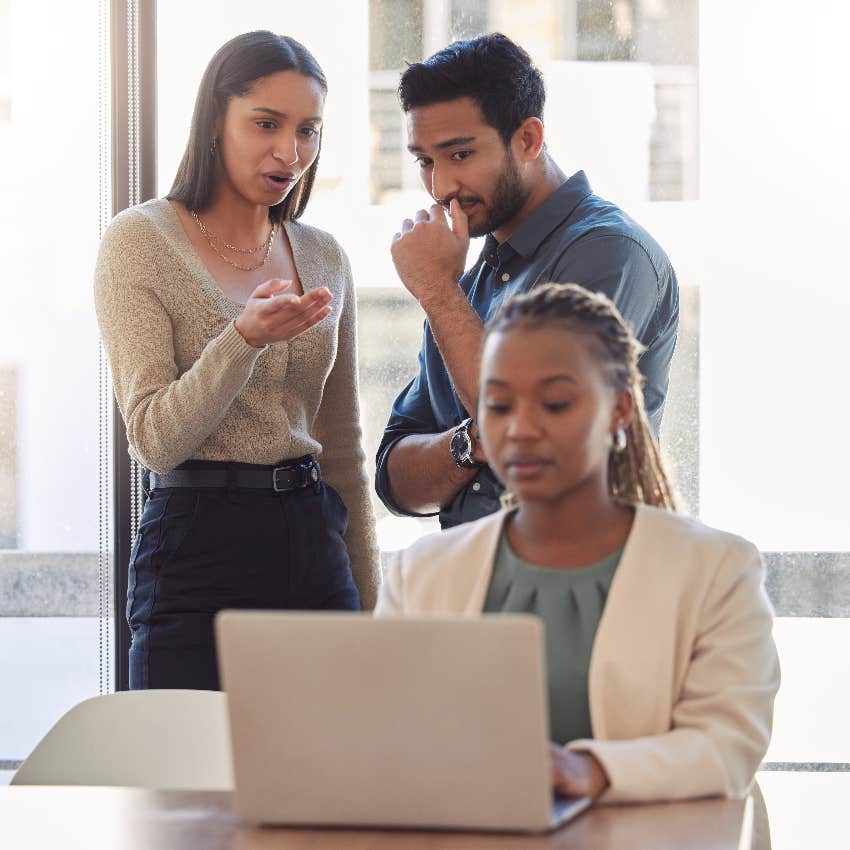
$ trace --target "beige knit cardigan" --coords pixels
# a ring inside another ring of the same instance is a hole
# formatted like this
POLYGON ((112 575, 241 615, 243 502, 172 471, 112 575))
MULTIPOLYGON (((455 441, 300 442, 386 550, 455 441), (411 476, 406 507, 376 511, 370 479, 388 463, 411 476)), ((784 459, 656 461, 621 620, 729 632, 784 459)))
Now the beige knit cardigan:
POLYGON ((126 425, 130 454, 147 468, 164 473, 189 458, 267 464, 312 453, 319 458, 324 479, 339 492, 351 516, 346 538, 353 574, 365 609, 374 607, 380 572, 359 418, 356 343, 356 303, 350 266, 342 249, 329 234, 301 223, 287 222, 285 227, 304 292, 326 285, 333 294, 331 315, 293 340, 255 349, 247 344, 232 324, 244 307, 226 297, 200 260, 169 201, 152 200, 118 214, 104 234, 95 272, 95 303, 101 333, 112 371, 115 394, 126 425))

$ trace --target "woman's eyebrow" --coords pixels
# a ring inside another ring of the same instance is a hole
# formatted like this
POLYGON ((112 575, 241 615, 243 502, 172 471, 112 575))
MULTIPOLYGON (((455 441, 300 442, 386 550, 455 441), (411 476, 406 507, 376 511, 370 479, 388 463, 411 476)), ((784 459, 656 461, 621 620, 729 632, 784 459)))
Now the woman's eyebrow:
POLYGON ((259 112, 271 115, 272 116, 280 118, 288 118, 287 114, 271 108, 265 107, 256 107, 251 110, 254 112, 259 112))
MULTIPOLYGON (((267 107, 255 107, 250 111, 263 113, 281 119, 286 119, 289 117, 286 113, 267 107)), ((305 119, 306 122, 313 123, 318 123, 322 121, 321 115, 305 119)))
MULTIPOLYGON (((558 381, 564 380, 574 384, 578 383, 574 377, 565 373, 561 373, 549 376, 548 376, 540 380, 538 383, 543 384, 547 384, 558 381)), ((492 384, 500 386, 508 386, 510 382, 496 378, 488 378, 484 384, 492 384)))

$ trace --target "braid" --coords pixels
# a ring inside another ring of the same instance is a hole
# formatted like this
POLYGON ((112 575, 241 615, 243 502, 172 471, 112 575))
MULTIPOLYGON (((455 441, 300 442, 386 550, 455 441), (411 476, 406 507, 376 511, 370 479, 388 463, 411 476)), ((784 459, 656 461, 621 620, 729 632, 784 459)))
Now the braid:
POLYGON ((637 366, 641 348, 612 301, 604 295, 591 292, 575 284, 547 284, 535 287, 531 292, 514 296, 506 301, 485 329, 485 339, 492 333, 506 331, 520 326, 533 327, 556 325, 561 328, 594 336, 598 344, 594 347, 612 385, 617 392, 628 391, 634 399, 634 415, 626 431, 627 442, 624 451, 611 450, 609 457, 608 477, 611 496, 619 502, 633 505, 641 503, 676 511, 676 502, 674 490, 646 416, 642 390, 643 378, 637 366))
POLYGON ((641 503, 676 511, 675 493, 646 416, 641 391, 634 395, 636 410, 634 418, 627 429, 627 445, 623 452, 611 451, 609 458, 609 485, 614 499, 629 504, 641 503))

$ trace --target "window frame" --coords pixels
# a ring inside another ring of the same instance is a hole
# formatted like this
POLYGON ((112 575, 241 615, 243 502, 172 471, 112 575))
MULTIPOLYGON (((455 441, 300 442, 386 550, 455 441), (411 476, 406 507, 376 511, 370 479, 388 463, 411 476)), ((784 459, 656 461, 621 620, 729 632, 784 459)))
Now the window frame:
MULTIPOLYGON (((156 0, 110 0, 111 91, 112 113, 112 215, 156 196, 156 0)), ((129 662, 130 634, 122 601, 127 598, 127 568, 144 498, 138 465, 129 458, 126 428, 114 397, 112 404, 113 486, 113 537, 114 639, 113 644, 114 686, 116 691, 129 690, 129 662)))

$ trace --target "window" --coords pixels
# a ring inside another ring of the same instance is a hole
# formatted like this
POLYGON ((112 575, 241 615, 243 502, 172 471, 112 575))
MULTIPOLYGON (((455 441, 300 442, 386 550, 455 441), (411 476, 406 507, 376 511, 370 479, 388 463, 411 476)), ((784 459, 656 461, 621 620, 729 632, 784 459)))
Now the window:
MULTIPOLYGON (((850 545, 843 484, 850 471, 850 411, 844 394, 850 308, 844 254, 850 125, 842 86, 850 70, 843 43, 850 12, 825 0, 806 5, 677 0, 319 0, 316 13, 291 17, 280 3, 234 4, 210 0, 199 18, 196 3, 159 3, 156 34, 158 195, 168 190, 188 132, 195 91, 208 58, 227 38, 255 27, 284 31, 307 44, 324 68, 330 83, 321 168, 307 220, 337 235, 352 259, 360 304, 361 389, 367 453, 373 458, 393 398, 415 371, 423 315, 395 277, 387 246, 401 219, 429 203, 408 153, 395 94, 399 71, 455 39, 498 29, 525 45, 545 74, 548 92, 546 121, 549 150, 566 172, 585 168, 596 191, 619 203, 654 234, 673 260, 681 284, 682 318, 662 438, 687 507, 705 521, 752 538, 765 554, 783 670, 774 737, 762 778, 776 847, 802 846, 794 805, 784 806, 783 770, 848 770, 850 742, 844 719, 850 712, 850 545)), ((0 708, 0 769, 22 756, 61 709, 98 689, 109 670, 102 653, 102 559, 95 554, 110 529, 99 514, 109 478, 96 331, 88 293, 105 200, 103 4, 53 5, 48 26, 23 0, 0 0, 0 235, 8 262, 0 328, 0 682, 15 696, 0 708), (38 36, 67 73, 44 69, 26 45, 38 36), (57 574, 76 589, 51 608, 38 593, 59 588, 57 574), (14 608, 10 575, 32 590, 24 608, 14 608), (37 304, 45 324, 36 341, 26 320, 37 304), (49 216, 58 198, 73 199, 73 215, 49 216), (64 653, 84 662, 65 680, 64 653), (11 650, 26 641, 30 655, 23 661, 11 650)), ((390 517, 377 503, 380 542, 386 550, 407 544, 435 523, 390 517)), ((828 837, 814 838, 808 821, 807 843, 830 847, 828 837)))
POLYGON ((0 0, 0 254, 4 258, 0 296, 0 731, 0 784, 68 708, 111 687, 109 523, 109 440, 111 392, 99 350, 98 332, 92 306, 92 276, 101 230, 110 213, 108 131, 108 30, 103 3, 51 4, 47 23, 43 4, 0 0))
MULTIPOLYGON (((661 0, 531 0, 520 5, 496 0, 374 0, 368 3, 329 4, 346 39, 343 51, 319 20, 280 21, 273 3, 251 15, 214 2, 209 19, 218 24, 198 30, 188 46, 182 34, 197 23, 182 4, 169 4, 159 17, 161 190, 166 189, 184 141, 194 92, 204 64, 224 38, 255 26, 280 27, 309 45, 325 68, 330 84, 321 177, 307 219, 333 232, 351 255, 359 290, 362 403, 368 454, 373 454, 394 395, 413 374, 423 315, 395 279, 387 247, 401 219, 429 203, 405 149, 404 121, 394 101, 399 71, 456 38, 498 29, 525 45, 545 73, 548 92, 546 121, 549 150, 567 173, 584 168, 596 190, 620 204, 661 241, 678 270, 682 299, 681 326, 662 441, 688 508, 706 521, 753 538, 766 554, 784 677, 768 761, 776 768, 840 768, 850 762, 850 743, 843 723, 850 701, 831 648, 848 644, 848 548, 841 487, 849 465, 845 439, 850 413, 841 398, 848 312, 841 235, 848 222, 842 199, 849 182, 843 164, 849 132, 840 86, 847 72, 833 5, 829 33, 823 30, 824 0, 806 13, 763 2, 738 4, 661 0)), ((793 846, 794 827, 783 804, 782 770, 762 773, 776 846, 793 846)), ((382 547, 400 547, 433 526, 433 522, 390 517, 376 504, 382 547)))

